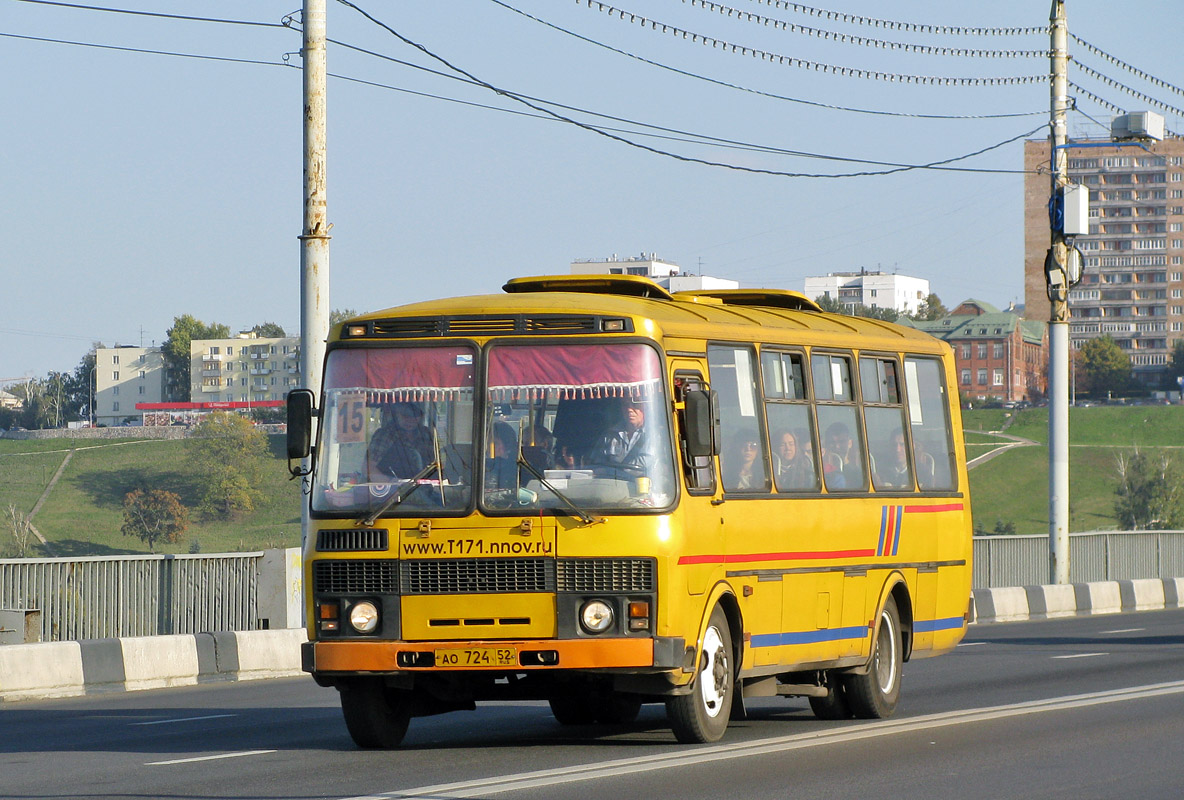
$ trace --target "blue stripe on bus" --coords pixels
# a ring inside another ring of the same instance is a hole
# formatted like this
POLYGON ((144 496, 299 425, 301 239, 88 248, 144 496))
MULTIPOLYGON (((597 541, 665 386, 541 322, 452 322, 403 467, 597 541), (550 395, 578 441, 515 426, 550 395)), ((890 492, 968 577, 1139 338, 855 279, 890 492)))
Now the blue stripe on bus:
POLYGON ((854 626, 845 628, 752 635, 750 642, 752 648, 772 647, 785 645, 812 644, 822 642, 866 638, 868 634, 868 628, 864 626, 854 626))
POLYGON ((895 534, 893 540, 893 546, 891 555, 895 556, 897 555, 900 539, 901 526, 904 510, 904 506, 898 506, 896 510, 895 529, 895 534))
POLYGON ((884 556, 885 536, 887 525, 888 506, 882 506, 882 515, 879 542, 877 549, 877 556, 884 556))
POLYGON ((931 620, 918 620, 914 622, 914 630, 919 633, 926 632, 933 632, 941 630, 959 629, 963 627, 965 619, 961 616, 931 620))

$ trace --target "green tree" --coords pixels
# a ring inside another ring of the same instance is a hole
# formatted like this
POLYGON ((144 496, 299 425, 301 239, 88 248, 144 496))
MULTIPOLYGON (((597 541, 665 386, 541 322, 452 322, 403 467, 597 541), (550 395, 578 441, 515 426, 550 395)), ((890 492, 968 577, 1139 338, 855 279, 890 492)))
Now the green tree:
POLYGON ((266 322, 255 326, 250 330, 261 338, 278 338, 287 336, 283 327, 276 323, 272 322, 266 322))
POLYGON ((844 304, 837 300, 826 295, 822 295, 814 299, 820 307, 825 312, 870 318, 893 322, 898 319, 899 314, 896 310, 889 308, 875 308, 866 306, 862 304, 844 304))
POLYGON ((1120 348, 1110 335, 1103 336, 1086 341, 1080 349, 1080 359, 1078 365, 1083 373, 1084 384, 1091 393, 1099 395, 1109 392, 1120 392, 1126 389, 1130 382, 1132 373, 1129 356, 1120 348))
POLYGON ((262 471, 263 458, 268 454, 265 435, 243 416, 229 412, 215 412, 208 415, 195 427, 187 445, 191 463, 202 489, 202 497, 199 508, 208 515, 230 516, 252 511, 262 494, 258 487, 262 471))
POLYGON ((1166 388, 1173 390, 1178 390, 1180 386, 1177 382, 1177 378, 1184 377, 1184 339, 1179 339, 1174 342, 1170 358, 1166 383, 1166 388))
POLYGON ((937 294, 931 293, 920 303, 916 312, 912 317, 915 320, 931 321, 939 319, 949 315, 949 312, 940 299, 937 294))
POLYGON ((173 543, 178 541, 188 527, 188 511, 177 494, 164 490, 143 490, 137 489, 126 494, 123 503, 123 522, 121 530, 125 535, 139 538, 149 546, 150 552, 155 552, 156 543, 173 543))
POLYGON ((166 372, 166 384, 165 393, 171 401, 188 401, 190 393, 190 344, 192 340, 230 338, 230 331, 228 327, 219 323, 205 324, 188 313, 174 318, 173 327, 169 329, 162 350, 166 372))
POLYGON ((1184 480, 1168 454, 1149 455, 1136 449, 1131 453, 1122 453, 1117 458, 1118 485, 1116 489, 1115 512, 1121 526, 1130 530, 1153 530, 1176 529, 1184 527, 1184 480))
POLYGON ((358 316, 359 312, 357 310, 349 308, 331 310, 329 322, 331 326, 350 318, 358 316))
POLYGON ((89 351, 66 379, 64 387, 65 395, 64 402, 69 414, 67 421, 75 419, 90 419, 93 390, 94 373, 96 361, 96 349, 104 346, 101 342, 95 342, 89 351))

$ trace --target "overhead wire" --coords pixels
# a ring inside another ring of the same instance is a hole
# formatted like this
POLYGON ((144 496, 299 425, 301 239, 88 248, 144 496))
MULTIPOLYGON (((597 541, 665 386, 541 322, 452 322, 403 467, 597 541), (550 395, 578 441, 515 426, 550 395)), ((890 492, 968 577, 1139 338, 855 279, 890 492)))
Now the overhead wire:
POLYGON ((832 173, 799 173, 738 165, 687 156, 651 147, 557 113, 489 83, 453 64, 421 44, 411 40, 349 0, 336 0, 401 41, 455 72, 466 77, 492 92, 520 103, 539 112, 631 147, 684 162, 717 167, 750 173, 784 177, 835 178, 879 176, 917 169, 928 169, 942 166, 979 155, 1030 135, 1044 128, 1044 124, 1035 129, 968 154, 923 164, 907 165, 886 170, 836 174, 832 173))
POLYGON ((1120 90, 1141 101, 1168 111, 1179 116, 1184 116, 1184 109, 1165 103, 1120 82, 1079 62, 1074 60, 1074 66, 1089 76, 1113 88, 1120 90))
POLYGON ((129 15, 181 20, 263 27, 283 27, 282 23, 277 23, 219 18, 203 17, 108 7, 62 2, 58 0, 15 0, 19 2, 45 6, 53 6, 81 10, 85 10, 129 15))
POLYGON ((0 37, 24 40, 127 52, 223 62, 237 63, 268 66, 290 66, 280 62, 217 56, 142 48, 101 44, 97 43, 23 35, 4 32, 0 32, 0 37))
POLYGON ((1070 32, 1070 38, 1087 49, 1091 53, 1131 73, 1144 80, 1180 95, 1184 95, 1184 90, 1164 80, 1150 74, 1117 58, 1070 32))
POLYGON ((838 76, 907 84, 953 86, 994 86, 1021 85, 1048 81, 1048 74, 1019 76, 977 77, 933 76, 886 72, 830 64, 776 53, 759 48, 736 44, 711 36, 690 31, 671 24, 664 23, 609 5, 598 0, 585 0, 589 8, 595 7, 611 17, 617 15, 623 22, 627 16, 630 22, 669 35, 708 45, 715 49, 751 57, 774 64, 809 70, 838 76))
POLYGON ((785 0, 749 0, 763 5, 805 14, 819 18, 851 24, 866 25, 872 27, 930 34, 969 36, 1010 36, 1040 34, 1048 35, 1050 26, 1028 27, 981 27, 947 26, 894 21, 823 9, 785 0))
POLYGON ((604 49, 667 71, 720 86, 761 96, 814 107, 846 112, 881 116, 927 119, 971 120, 1009 118, 1047 114, 1047 110, 998 114, 956 115, 915 113, 858 108, 807 100, 755 89, 724 81, 661 63, 599 41, 562 27, 521 10, 501 0, 489 0, 494 4, 569 36, 604 49))
POLYGON ((926 55, 983 58, 1049 57, 1048 49, 1026 50, 1006 50, 950 47, 901 42, 865 37, 806 26, 741 10, 709 0, 682 0, 692 6, 718 13, 727 17, 776 29, 810 36, 824 40, 888 50, 895 50, 926 55))

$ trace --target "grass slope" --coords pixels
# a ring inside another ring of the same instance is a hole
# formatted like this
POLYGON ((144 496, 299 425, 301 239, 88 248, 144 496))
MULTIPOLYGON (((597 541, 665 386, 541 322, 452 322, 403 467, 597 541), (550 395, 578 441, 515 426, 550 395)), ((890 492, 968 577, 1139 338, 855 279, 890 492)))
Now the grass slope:
MULTIPOLYGON (((199 490, 186 465, 184 441, 76 442, 66 438, 50 440, 0 440, 0 513, 11 503, 27 514, 39 500, 73 445, 78 444, 70 461, 33 522, 60 556, 147 553, 147 545, 121 534, 123 494, 138 487, 174 490, 191 509, 197 504, 199 490)), ((1017 533, 1043 534, 1048 531, 1047 409, 1021 410, 976 409, 963 412, 968 457, 973 459, 1006 441, 990 433, 1006 426, 1006 433, 1039 442, 1039 446, 1016 447, 976 467, 970 472, 972 507, 977 526, 990 532, 998 522, 1014 524, 1017 533)), ((1072 408, 1070 420, 1070 529, 1080 531, 1114 528, 1115 456, 1129 447, 1180 447, 1179 457, 1184 460, 1184 409, 1174 406, 1072 408)), ((232 520, 204 518, 192 511, 190 529, 179 543, 158 547, 159 552, 186 553, 195 540, 205 553, 297 546, 300 540, 300 483, 288 480, 282 437, 270 437, 271 457, 264 463, 262 487, 264 498, 253 513, 232 520)), ((0 528, 0 553, 8 541, 8 532, 0 528)))

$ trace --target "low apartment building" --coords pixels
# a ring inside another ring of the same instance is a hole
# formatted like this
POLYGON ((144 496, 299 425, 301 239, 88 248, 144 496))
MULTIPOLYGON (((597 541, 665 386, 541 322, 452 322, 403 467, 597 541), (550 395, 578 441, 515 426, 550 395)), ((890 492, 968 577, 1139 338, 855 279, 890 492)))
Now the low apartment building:
POLYGON ((251 333, 244 333, 234 338, 214 340, 193 340, 190 345, 191 402, 250 402, 283 400, 287 392, 299 383, 299 337, 261 338, 251 333))

